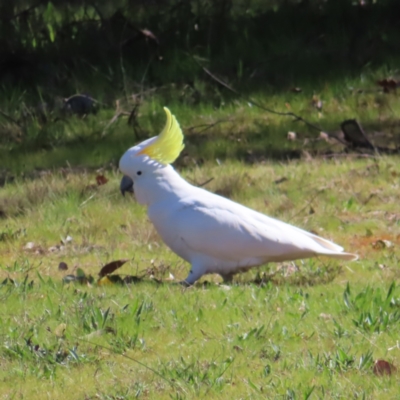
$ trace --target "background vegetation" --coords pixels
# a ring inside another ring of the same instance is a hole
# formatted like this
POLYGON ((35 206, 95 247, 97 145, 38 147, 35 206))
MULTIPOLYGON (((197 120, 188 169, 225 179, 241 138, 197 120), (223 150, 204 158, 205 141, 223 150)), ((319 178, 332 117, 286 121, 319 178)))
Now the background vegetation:
POLYGON ((0 398, 51 399, 213 398, 330 399, 397 399, 399 383, 399 253, 400 238, 398 200, 400 168, 398 162, 400 104, 398 94, 400 2, 394 0, 258 1, 254 0, 186 1, 153 0, 33 1, 14 0, 0 3, 0 398), (163 105, 169 106, 184 128, 186 148, 175 165, 186 179, 262 212, 327 237, 360 255, 360 261, 348 263, 319 259, 267 265, 236 277, 232 286, 222 285, 219 276, 208 276, 193 287, 185 290, 175 283, 187 275, 188 266, 166 248, 133 198, 120 197, 118 159, 128 147, 159 132, 163 124, 163 105), (358 141, 348 142, 341 128, 342 121, 355 118, 365 130, 358 141))
POLYGON ((377 80, 396 78, 400 40, 398 28, 399 3, 395 1, 237 1, 106 1, 3 1, 0 7, 0 123, 0 146, 5 168, 15 171, 64 165, 66 158, 71 165, 86 163, 100 165, 111 161, 115 164, 122 151, 135 140, 152 135, 159 129, 159 108, 167 104, 173 111, 179 109, 179 116, 188 137, 188 144, 194 144, 202 159, 231 156, 245 158, 249 150, 258 157, 292 157, 297 146, 281 143, 289 130, 317 138, 319 132, 290 118, 274 115, 249 103, 249 96, 271 110, 297 113, 327 132, 340 130, 340 123, 347 118, 358 118, 368 132, 383 131, 397 136, 395 119, 397 96, 383 94, 377 80), (204 134, 217 137, 221 131, 242 137, 247 143, 211 151, 203 143, 204 134), (73 106, 73 114, 84 115, 86 119, 70 118, 71 104, 64 101, 76 94, 90 96, 92 103, 73 106), (20 154, 28 154, 32 162, 21 161, 20 154), (87 143, 97 143, 93 153, 87 143), (97 116, 86 115, 97 111, 97 116))

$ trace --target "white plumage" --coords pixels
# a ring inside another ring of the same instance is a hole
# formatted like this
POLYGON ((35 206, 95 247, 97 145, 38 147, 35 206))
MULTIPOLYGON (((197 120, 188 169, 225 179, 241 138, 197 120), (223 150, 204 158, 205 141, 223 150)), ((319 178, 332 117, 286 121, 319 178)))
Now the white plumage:
MULTIPOLYGON (((184 282, 191 285, 202 276, 209 273, 218 273, 226 280, 230 280, 234 274, 269 262, 284 261, 307 258, 320 255, 346 260, 357 260, 357 255, 343 252, 343 248, 325 239, 291 225, 267 216, 230 200, 189 184, 171 166, 151 157, 161 137, 165 132, 167 126, 159 137, 150 139, 128 150, 120 159, 120 169, 126 175, 121 182, 121 191, 131 190, 132 182, 137 200, 148 207, 148 216, 166 245, 182 258, 191 264, 191 270, 184 282)), ((166 110, 170 130, 181 130, 174 117, 166 110)), ((179 153, 183 147, 180 141, 179 153)), ((173 141, 178 142, 175 136, 173 141)))

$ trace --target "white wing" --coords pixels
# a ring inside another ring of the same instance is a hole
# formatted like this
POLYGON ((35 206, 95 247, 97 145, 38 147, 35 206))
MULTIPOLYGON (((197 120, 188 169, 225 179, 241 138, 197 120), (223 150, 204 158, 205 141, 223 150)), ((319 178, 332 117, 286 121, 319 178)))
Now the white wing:
POLYGON ((191 197, 180 201, 179 206, 169 216, 170 221, 167 225, 165 219, 160 230, 156 220, 152 218, 154 224, 166 243, 182 257, 190 261, 190 256, 186 255, 182 249, 182 241, 192 253, 202 254, 215 259, 237 261, 249 259, 258 259, 264 262, 273 261, 280 261, 311 257, 320 254, 349 260, 357 257, 348 253, 344 253, 341 247, 329 241, 290 225, 257 212, 232 201, 205 191, 198 191, 197 194, 201 194, 201 200, 196 200, 191 197), (168 225, 167 232, 165 226, 168 225))

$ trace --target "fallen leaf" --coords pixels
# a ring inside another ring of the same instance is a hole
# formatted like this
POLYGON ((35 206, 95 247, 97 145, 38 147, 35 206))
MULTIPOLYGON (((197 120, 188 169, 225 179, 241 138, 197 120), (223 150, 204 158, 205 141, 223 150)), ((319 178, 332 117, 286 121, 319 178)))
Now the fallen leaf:
POLYGON ((377 81, 377 84, 382 87, 385 93, 387 93, 391 91, 391 90, 395 90, 396 88, 400 86, 400 82, 399 81, 392 78, 387 78, 377 81))
POLYGON ((84 271, 80 268, 76 268, 76 275, 66 275, 63 279, 63 283, 69 283, 73 281, 75 281, 83 285, 87 285, 88 287, 92 287, 91 283, 94 283, 94 279, 90 274, 86 275, 84 271))
POLYGON ((397 370, 397 369, 394 365, 384 360, 376 360, 373 369, 373 373, 378 376, 387 375, 393 375, 391 374, 397 370))
POLYGON ((375 249, 380 249, 389 248, 393 246, 393 244, 391 241, 387 240, 382 240, 380 239, 372 243, 372 247, 375 249))
POLYGON ((126 259, 121 259, 123 260, 119 260, 113 261, 103 266, 99 273, 99 277, 103 277, 112 273, 123 265, 128 261, 130 260, 126 259))
POLYGON ((33 242, 28 242, 24 247, 24 249, 29 250, 31 250, 35 248, 35 243, 33 242))
POLYGON ((287 140, 293 141, 296 140, 296 134, 295 132, 291 132, 289 131, 287 135, 287 140))
POLYGON ((58 268, 59 270, 63 271, 68 270, 68 265, 64 262, 60 262, 58 268))
POLYGON ((48 248, 48 251, 51 253, 56 252, 61 250, 61 246, 62 247, 64 246, 57 245, 56 246, 52 246, 48 248))
POLYGON ((121 277, 120 275, 106 275, 98 280, 97 283, 100 285, 119 284, 122 284, 124 281, 121 277))
POLYGON ((66 275, 63 279, 63 283, 69 283, 78 279, 77 278, 75 275, 66 275))
POLYGON ((321 318, 325 320, 327 320, 332 319, 332 315, 330 314, 322 313, 318 316, 321 318))
POLYGON ((288 178, 287 177, 284 177, 280 178, 274 181, 273 183, 276 184, 280 184, 286 181, 288 181, 288 178))
POLYGON ((108 276, 104 276, 100 278, 97 282, 97 283, 99 286, 108 285, 112 285, 113 283, 109 278, 108 276))
POLYGON ((97 175, 96 178, 97 185, 100 186, 105 184, 109 181, 108 180, 104 175, 97 175))
POLYGON ((64 245, 69 243, 73 241, 71 240, 73 240, 71 236, 68 235, 66 238, 62 238, 61 241, 63 245, 64 243, 64 245))

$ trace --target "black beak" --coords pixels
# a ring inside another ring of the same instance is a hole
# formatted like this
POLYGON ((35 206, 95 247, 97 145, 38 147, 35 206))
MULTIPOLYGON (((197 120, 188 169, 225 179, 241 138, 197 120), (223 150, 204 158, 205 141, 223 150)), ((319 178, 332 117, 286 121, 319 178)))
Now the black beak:
POLYGON ((134 192, 133 187, 133 180, 129 177, 125 175, 124 175, 120 183, 120 190, 123 196, 125 196, 125 192, 129 192, 132 193, 134 192))

